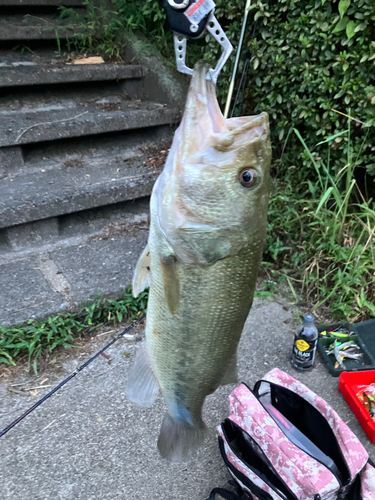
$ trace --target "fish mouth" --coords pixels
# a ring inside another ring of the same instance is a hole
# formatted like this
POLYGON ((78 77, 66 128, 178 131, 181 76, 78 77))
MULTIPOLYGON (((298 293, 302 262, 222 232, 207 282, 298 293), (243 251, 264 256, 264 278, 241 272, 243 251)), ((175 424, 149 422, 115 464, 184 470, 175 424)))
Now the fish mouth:
POLYGON ((210 67, 206 61, 198 61, 195 66, 188 93, 183 118, 176 132, 174 142, 178 142, 178 163, 191 156, 198 151, 203 149, 208 138, 216 134, 220 134, 225 133, 226 128, 224 118, 220 110, 216 97, 215 87, 210 76, 210 67))
POLYGON ((180 125, 175 134, 175 141, 178 145, 176 152, 177 165, 198 152, 210 147, 222 151, 226 151, 240 147, 265 134, 269 136, 269 125, 268 114, 263 112, 259 115, 225 119, 222 113, 216 95, 216 89, 211 77, 209 64, 205 61, 198 61, 195 66, 188 93, 184 114, 180 125))

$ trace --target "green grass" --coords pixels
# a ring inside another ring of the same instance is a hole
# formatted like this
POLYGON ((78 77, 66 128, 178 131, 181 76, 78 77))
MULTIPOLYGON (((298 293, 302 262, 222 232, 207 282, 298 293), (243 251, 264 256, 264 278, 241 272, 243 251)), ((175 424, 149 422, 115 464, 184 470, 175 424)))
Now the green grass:
MULTIPOLYGON (((119 15, 115 6, 109 10, 106 4, 100 5, 100 3, 89 0, 84 0, 83 5, 86 9, 84 14, 78 12, 71 8, 60 6, 59 11, 60 18, 69 20, 69 24, 66 27, 76 31, 71 37, 66 39, 66 47, 63 48, 69 53, 85 53, 89 55, 98 54, 102 56, 106 59, 112 59, 117 60, 121 59, 120 53, 122 49, 122 39, 127 27, 127 21, 119 15)), ((67 54, 64 54, 57 32, 56 37, 58 48, 58 54, 62 56, 67 54)))
POLYGON ((67 348, 74 347, 73 341, 81 334, 92 331, 103 325, 115 325, 127 319, 133 319, 146 311, 148 296, 148 290, 144 291, 136 299, 132 294, 130 285, 123 292, 119 300, 101 299, 100 294, 94 297, 93 303, 86 303, 78 313, 63 313, 40 322, 31 320, 26 323, 9 328, 0 327, 0 362, 15 366, 17 358, 23 355, 27 355, 28 361, 28 369, 32 365, 37 374, 37 360, 44 351, 51 352, 60 346, 67 348))
POLYGON ((298 166, 292 166, 280 171, 274 183, 274 190, 269 209, 269 231, 266 252, 266 258, 269 264, 267 270, 275 281, 286 281, 296 302, 302 301, 314 311, 323 306, 328 306, 333 317, 355 321, 375 317, 375 204, 368 194, 366 185, 360 187, 360 155, 353 152, 349 119, 348 129, 317 144, 311 149, 297 130, 292 128, 291 132, 299 139, 305 151, 304 162, 298 166), (337 138, 347 140, 347 155, 345 165, 338 173, 330 163, 330 152, 337 138), (318 154, 319 147, 324 149, 318 154))

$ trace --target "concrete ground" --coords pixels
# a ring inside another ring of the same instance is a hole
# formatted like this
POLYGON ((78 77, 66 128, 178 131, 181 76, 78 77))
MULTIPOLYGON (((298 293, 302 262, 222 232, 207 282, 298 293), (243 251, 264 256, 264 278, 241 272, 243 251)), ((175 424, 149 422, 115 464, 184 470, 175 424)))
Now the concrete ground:
MULTIPOLYGON (((25 500, 115 499, 138 500, 205 500, 213 487, 221 486, 230 478, 219 454, 214 428, 228 415, 228 395, 235 386, 222 387, 207 399, 204 411, 204 417, 210 432, 205 444, 188 460, 181 464, 169 464, 159 457, 156 447, 158 432, 166 408, 160 397, 152 409, 137 408, 127 400, 124 391, 125 383, 138 343, 131 340, 120 340, 107 351, 110 359, 101 356, 56 394, 0 440, 0 499, 25 500)), ((331 376, 318 357, 315 369, 309 373, 296 374, 289 364, 292 344, 293 312, 288 306, 274 301, 256 300, 245 327, 239 350, 239 378, 252 386, 269 370, 278 367, 298 378, 330 403, 359 438, 374 460, 375 448, 369 440, 338 390, 338 379, 331 376)), ((16 379, 0 379, 0 428, 4 428, 50 389, 35 389, 39 394, 27 397, 8 391, 12 384, 26 382, 25 375, 20 374, 16 379)), ((41 385, 56 384, 91 356, 87 353, 81 357, 72 355, 60 368, 58 362, 43 373, 43 377, 37 383, 41 385)), ((93 355, 113 334, 102 335, 92 346, 93 355)))

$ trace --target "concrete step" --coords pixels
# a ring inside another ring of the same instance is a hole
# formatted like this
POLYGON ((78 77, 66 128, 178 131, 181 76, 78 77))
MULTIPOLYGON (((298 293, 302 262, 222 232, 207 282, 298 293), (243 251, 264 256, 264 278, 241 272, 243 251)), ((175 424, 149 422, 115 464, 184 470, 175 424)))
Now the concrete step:
POLYGON ((57 84, 66 83, 90 81, 123 80, 128 79, 138 79, 142 77, 142 68, 138 65, 127 65, 118 63, 114 64, 113 63, 82 65, 68 65, 63 62, 60 63, 56 60, 42 60, 37 62, 22 58, 14 57, 0 61, 0 87, 10 87, 32 85, 57 84))
MULTIPOLYGON (((0 228, 8 228, 16 225, 125 201, 150 195, 154 183, 165 161, 172 133, 171 127, 158 127, 135 132, 124 133, 112 136, 102 136, 58 143, 44 144, 38 147, 23 151, 24 166, 3 173, 3 177, 0 181, 0 228)), ((2 233, 0 240, 11 247, 17 247, 18 229, 14 228, 15 232, 2 233)))
MULTIPOLYGON (((38 223, 28 227, 29 240, 34 240, 34 245, 16 251, 0 253, 0 326, 8 326, 27 321, 31 318, 41 319, 49 315, 56 315, 60 310, 71 311, 79 309, 86 300, 90 300, 99 292, 103 292, 103 297, 118 297, 124 287, 130 285, 134 267, 147 241, 149 211, 147 198, 89 211, 44 221, 50 235, 55 230, 57 234, 56 241, 43 241, 38 246, 36 241, 38 223)), ((19 226, 20 231, 24 228, 19 226)))
POLYGON ((58 18, 55 14, 27 15, 9 14, 11 15, 0 15, 0 41, 44 40, 53 40, 71 38, 76 34, 82 31, 80 28, 72 26, 70 20, 58 18))
POLYGON ((103 88, 99 98, 96 87, 90 94, 89 90, 80 93, 78 87, 76 92, 57 95, 47 92, 44 96, 42 91, 34 94, 30 91, 24 96, 5 96, 0 99, 0 147, 12 146, 16 145, 98 134, 109 132, 120 131, 177 123, 180 118, 180 111, 163 104, 151 102, 142 102, 129 99, 124 92, 120 93, 110 92, 103 88))
POLYGON ((61 6, 72 7, 77 7, 75 6, 82 7, 83 5, 83 0, 0 0, 0 7, 12 7, 35 6, 45 6, 52 7, 50 6, 57 7, 61 6))

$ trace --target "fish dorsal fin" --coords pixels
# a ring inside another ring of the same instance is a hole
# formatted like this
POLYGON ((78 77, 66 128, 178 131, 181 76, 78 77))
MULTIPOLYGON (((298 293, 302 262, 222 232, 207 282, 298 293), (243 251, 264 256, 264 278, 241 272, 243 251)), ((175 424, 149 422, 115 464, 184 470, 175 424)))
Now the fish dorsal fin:
POLYGON ((133 281, 133 294, 135 298, 146 288, 150 285, 151 257, 148 243, 142 253, 138 261, 134 272, 133 281))
POLYGON ((164 295, 167 302, 169 311, 173 315, 175 314, 179 306, 180 292, 179 280, 177 274, 177 260, 174 255, 169 255, 161 258, 161 265, 162 275, 164 290, 164 295))

